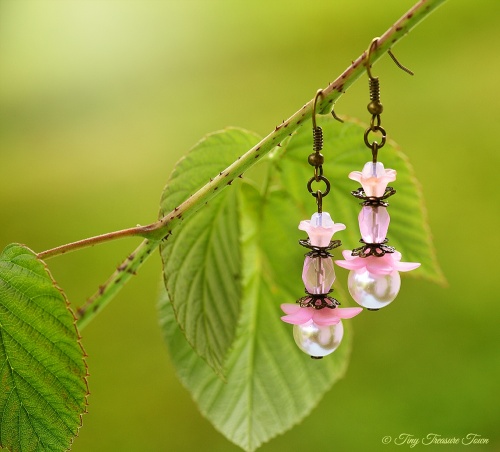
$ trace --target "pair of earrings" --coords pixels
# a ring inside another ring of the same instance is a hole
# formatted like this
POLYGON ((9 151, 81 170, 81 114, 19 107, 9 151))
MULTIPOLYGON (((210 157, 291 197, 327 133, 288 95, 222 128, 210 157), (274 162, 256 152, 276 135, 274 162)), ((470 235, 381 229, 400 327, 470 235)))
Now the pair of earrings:
MULTIPOLYGON (((353 299, 362 307, 340 308, 340 303, 330 295, 336 277, 331 251, 341 245, 340 240, 332 240, 333 234, 346 228, 344 224, 334 222, 328 212, 323 212, 322 201, 330 192, 330 183, 323 173, 324 158, 321 153, 323 141, 322 129, 316 125, 316 102, 322 91, 317 91, 313 104, 312 124, 313 128, 313 152, 307 160, 314 168, 314 174, 307 184, 308 191, 316 198, 317 210, 309 220, 301 221, 298 228, 308 233, 308 239, 298 242, 309 250, 305 257, 302 275, 306 295, 293 304, 282 304, 281 308, 286 315, 281 317, 283 321, 294 325, 293 336, 298 347, 313 358, 320 359, 336 350, 342 340, 343 328, 341 320, 351 318, 359 314, 364 308, 376 311, 390 304, 399 293, 401 282, 399 272, 412 270, 419 267, 419 263, 401 262, 401 254, 388 244, 387 233, 390 221, 387 198, 397 192, 387 184, 396 180, 396 170, 386 168, 378 159, 378 150, 386 144, 386 133, 381 124, 382 105, 380 101, 379 79, 372 76, 370 68, 370 55, 379 38, 374 38, 368 50, 366 67, 369 78, 370 100, 368 111, 372 114, 370 125, 364 133, 364 142, 371 151, 373 159, 366 163, 361 171, 352 171, 348 177, 360 183, 362 187, 352 192, 353 196, 362 200, 362 208, 358 218, 362 246, 342 253, 345 260, 334 261, 337 265, 349 270, 348 289, 353 299), (325 191, 312 189, 312 182, 324 182, 325 191), (382 142, 369 141, 370 133, 380 133, 382 142)), ((411 72, 399 64, 393 54, 389 52, 396 64, 407 72, 411 72)))

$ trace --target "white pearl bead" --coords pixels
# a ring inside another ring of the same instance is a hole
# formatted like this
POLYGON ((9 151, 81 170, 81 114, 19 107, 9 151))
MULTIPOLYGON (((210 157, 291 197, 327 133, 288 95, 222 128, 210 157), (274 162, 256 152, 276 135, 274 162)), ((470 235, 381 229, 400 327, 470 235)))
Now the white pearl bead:
POLYGON ((348 288, 351 295, 358 304, 366 308, 376 310, 386 306, 392 302, 396 297, 400 289, 401 282, 399 272, 395 269, 391 274, 385 275, 375 275, 366 270, 359 273, 355 271, 351 271, 348 278, 348 288))
POLYGON ((319 326, 312 321, 310 321, 305 324, 299 325, 294 325, 293 332, 294 339, 299 348, 306 353, 313 357, 322 357, 330 354, 338 348, 343 336, 343 326, 341 321, 337 325, 323 326, 319 326))

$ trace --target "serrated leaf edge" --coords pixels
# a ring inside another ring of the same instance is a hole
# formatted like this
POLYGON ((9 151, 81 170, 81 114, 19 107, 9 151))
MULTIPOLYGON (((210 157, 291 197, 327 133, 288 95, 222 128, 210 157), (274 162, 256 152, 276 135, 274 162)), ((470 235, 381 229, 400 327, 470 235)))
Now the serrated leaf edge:
MULTIPOLYGON (((75 439, 79 434, 79 432, 83 425, 83 415, 88 413, 87 407, 89 406, 88 399, 90 393, 88 383, 88 378, 90 375, 88 371, 88 365, 86 361, 87 354, 82 343, 82 338, 77 327, 77 318, 65 293, 61 287, 57 283, 45 261, 37 257, 37 260, 43 264, 46 272, 52 281, 53 285, 61 294, 65 301, 67 309, 72 316, 73 320, 73 326, 75 330, 77 338, 77 342, 82 352, 82 359, 86 372, 83 378, 86 390, 85 399, 85 410, 79 415, 80 423, 77 427, 77 432, 75 436, 71 438, 69 447, 66 451, 72 450, 71 449, 75 439)), ((21 245, 32 252, 36 258, 36 254, 30 248, 25 245, 21 245)))
MULTIPOLYGON (((65 302, 66 308, 72 316, 73 320, 73 326, 75 330, 77 338, 77 342, 82 352, 82 359, 86 372, 85 376, 83 378, 86 390, 85 399, 85 410, 79 414, 80 423, 77 427, 77 434, 70 439, 70 444, 66 451, 70 451, 74 443, 74 439, 79 436, 79 432, 83 425, 83 415, 88 413, 87 407, 89 406, 88 399, 89 395, 90 395, 88 383, 88 378, 90 375, 88 372, 88 366, 85 358, 88 357, 81 341, 82 337, 79 333, 76 323, 77 319, 71 307, 71 305, 65 293, 57 283, 49 269, 45 261, 37 257, 37 253, 24 244, 18 244, 14 243, 13 245, 18 245, 29 251, 39 262, 43 264, 45 271, 51 280, 54 288, 56 288, 62 296, 65 302)), ((4 449, 11 452, 11 448, 7 446, 3 446, 4 449)))

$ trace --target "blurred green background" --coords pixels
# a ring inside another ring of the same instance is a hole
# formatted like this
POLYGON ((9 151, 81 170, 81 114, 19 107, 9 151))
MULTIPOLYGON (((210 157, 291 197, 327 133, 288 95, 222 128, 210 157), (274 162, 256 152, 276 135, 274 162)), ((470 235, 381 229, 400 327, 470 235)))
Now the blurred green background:
MULTIPOLYGON (((160 193, 175 162, 206 133, 231 125, 241 126, 264 135, 313 97, 315 90, 326 85, 412 5, 414 0, 252 1, 156 0, 0 1, 0 170, 1 246, 18 241, 38 251, 100 233, 151 222, 156 218, 160 193)), ((491 440, 488 446, 468 446, 466 450, 500 450, 498 294, 497 233, 499 222, 496 180, 499 163, 497 145, 500 56, 500 1, 450 0, 393 49, 398 58, 417 73, 411 79, 385 58, 373 68, 381 79, 385 129, 410 157, 423 188, 438 256, 449 285, 445 287, 406 277, 399 300, 382 312, 353 319, 355 334, 351 363, 346 377, 334 387, 304 423, 262 447, 262 452, 294 450, 352 451, 397 449, 395 445, 382 446, 382 437, 410 433, 420 438, 430 433, 460 438, 472 432, 491 440)), ((200 416, 189 395, 176 380, 157 324, 156 305, 160 267, 159 257, 155 255, 103 313, 82 332, 90 369, 90 408, 73 451, 238 451, 200 416)), ((50 260, 51 271, 76 306, 89 297, 139 241, 127 239, 50 260)), ((336 112, 368 120, 366 80, 361 80, 337 103, 336 112)), ((458 450, 465 446, 427 446, 426 450, 458 450)))

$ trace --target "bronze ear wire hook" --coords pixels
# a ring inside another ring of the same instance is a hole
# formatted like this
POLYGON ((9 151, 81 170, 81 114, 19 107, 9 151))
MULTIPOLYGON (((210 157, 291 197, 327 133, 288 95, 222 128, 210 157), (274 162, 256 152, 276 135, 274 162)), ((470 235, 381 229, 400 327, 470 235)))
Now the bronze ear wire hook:
MULTIPOLYGON (((381 126, 381 118, 380 116, 383 111, 383 106, 380 100, 380 85, 378 77, 373 77, 371 70, 371 65, 370 61, 373 50, 377 47, 378 42, 380 38, 376 37, 371 42, 368 48, 366 60, 365 64, 369 80, 370 102, 367 107, 372 116, 370 123, 370 127, 365 131, 364 140, 366 146, 370 148, 372 152, 372 162, 376 164, 378 155, 378 150, 385 145, 386 139, 386 132, 381 126), (378 132, 382 135, 382 140, 380 144, 376 141, 369 143, 368 136, 370 132, 378 132)), ((390 50, 387 50, 391 58, 399 68, 411 75, 415 75, 413 72, 401 64, 390 50)))
POLYGON ((323 170, 322 166, 324 162, 324 156, 320 152, 323 148, 323 133, 321 127, 317 126, 316 117, 316 111, 317 101, 318 97, 322 96, 322 91, 320 88, 316 93, 313 103, 312 114, 313 142, 313 149, 314 153, 310 154, 308 158, 309 164, 315 167, 314 172, 314 178, 317 183, 323 175, 323 170))
POLYGON ((312 114, 312 122, 313 132, 317 129, 316 116, 316 112, 317 100, 319 96, 322 96, 322 89, 318 89, 316 93, 313 101, 312 114))
POLYGON ((320 88, 316 93, 313 101, 312 114, 313 144, 313 152, 308 157, 308 163, 314 167, 314 176, 308 181, 307 186, 308 191, 316 198, 318 209, 318 213, 322 213, 322 203, 323 197, 329 193, 330 189, 330 183, 327 178, 323 174, 323 169, 324 157, 321 153, 323 146, 323 133, 321 127, 317 126, 316 117, 316 112, 317 100, 323 93, 320 88), (315 191, 312 188, 312 182, 324 181, 326 188, 324 193, 319 190, 315 191))
MULTIPOLYGON (((316 106, 318 97, 322 95, 322 91, 323 90, 319 89, 316 94, 313 103, 313 110, 312 114, 313 122, 313 129, 315 128, 316 124, 315 116, 316 114, 316 106)), ((335 112, 334 107, 332 107, 331 113, 333 117, 333 118, 342 123, 344 123, 344 120, 337 116, 335 112)))
POLYGON ((379 38, 380 37, 375 37, 371 42, 367 50, 367 55, 365 65, 367 72, 368 75, 370 79, 374 79, 374 78, 371 72, 371 65, 370 60, 373 49, 377 45, 379 38))
MULTIPOLYGON (((316 93, 313 101, 312 116, 313 140, 313 149, 314 153, 310 154, 308 158, 308 161, 310 165, 314 166, 314 180, 318 183, 323 175, 323 170, 322 166, 324 162, 324 156, 320 152, 323 148, 323 135, 322 128, 317 126, 316 117, 316 109, 318 97, 322 96, 322 91, 320 88, 316 93)), ((309 185, 308 188, 310 190, 309 185)))
MULTIPOLYGON (((371 69, 370 59, 373 51, 377 46, 378 42, 380 38, 376 36, 371 42, 368 48, 367 52, 367 56, 365 64, 369 78, 371 79, 375 78, 372 76, 371 69)), ((390 49, 388 49, 387 52, 395 64, 399 68, 410 75, 414 76, 414 72, 402 64, 398 60, 390 49)))
POLYGON ((335 120, 340 121, 338 122, 344 123, 344 120, 337 116, 335 112, 334 107, 332 107, 331 114, 335 120))
POLYGON ((414 75, 414 72, 405 66, 400 63, 390 49, 387 52, 395 64, 402 70, 412 76, 414 75))
POLYGON ((376 164, 378 156, 378 150, 385 145, 386 137, 386 132, 381 126, 381 118, 380 116, 383 111, 383 106, 380 100, 380 86, 378 77, 372 77, 370 58, 373 50, 376 46, 379 38, 373 38, 367 51, 367 56, 365 64, 367 73, 369 80, 370 102, 367 107, 368 111, 372 116, 370 121, 370 125, 366 130, 364 136, 364 141, 367 147, 371 149, 372 155, 372 162, 376 164), (380 144, 375 140, 370 143, 368 139, 370 132, 378 132, 382 135, 382 140, 380 144))

